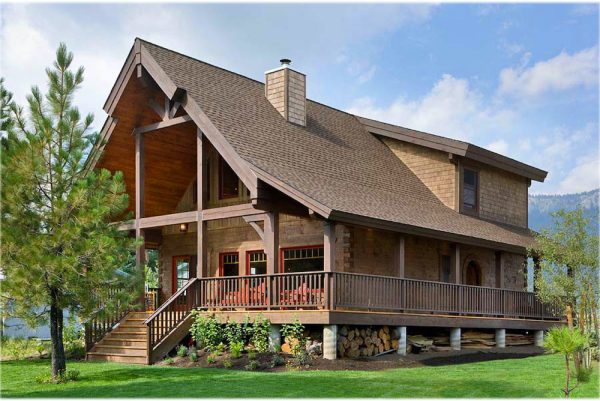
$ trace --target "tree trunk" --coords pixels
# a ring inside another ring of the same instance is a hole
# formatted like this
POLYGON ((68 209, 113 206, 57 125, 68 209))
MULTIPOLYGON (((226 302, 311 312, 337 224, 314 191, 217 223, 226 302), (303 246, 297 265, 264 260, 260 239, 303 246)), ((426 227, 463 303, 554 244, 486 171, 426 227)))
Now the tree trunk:
POLYGON ((66 368, 66 361, 63 342, 63 310, 58 306, 57 297, 57 290, 53 289, 51 293, 50 322, 51 346, 51 370, 53 379, 56 379, 60 374, 65 372, 66 368))

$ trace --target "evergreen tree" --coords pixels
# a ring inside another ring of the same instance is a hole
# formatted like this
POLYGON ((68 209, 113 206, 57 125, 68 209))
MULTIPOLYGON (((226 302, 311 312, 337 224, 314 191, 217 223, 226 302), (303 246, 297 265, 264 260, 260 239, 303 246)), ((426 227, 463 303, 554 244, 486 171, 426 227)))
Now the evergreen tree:
POLYGON ((60 44, 53 67, 46 69, 48 89, 45 95, 35 86, 27 98, 28 106, 27 113, 13 102, 9 102, 13 123, 8 124, 2 148, 2 268, 5 277, 2 290, 14 303, 15 314, 26 319, 30 325, 49 323, 52 343, 52 374, 54 378, 64 373, 66 368, 63 340, 63 310, 67 309, 84 320, 97 314, 109 313, 121 305, 131 303, 142 287, 142 274, 127 275, 122 270, 136 243, 110 222, 123 215, 128 204, 122 173, 111 174, 108 170, 85 172, 85 157, 97 136, 89 133, 93 118, 91 114, 83 118, 73 103, 74 94, 83 81, 83 67, 74 71, 70 68, 73 57, 64 44, 60 44), (115 295, 114 288, 124 289, 115 295))

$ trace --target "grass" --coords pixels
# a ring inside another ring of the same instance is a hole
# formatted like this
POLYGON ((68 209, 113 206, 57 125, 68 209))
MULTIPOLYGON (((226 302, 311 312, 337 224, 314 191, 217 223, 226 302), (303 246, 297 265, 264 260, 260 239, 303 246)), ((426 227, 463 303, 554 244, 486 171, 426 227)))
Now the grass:
MULTIPOLYGON (((563 360, 559 355, 545 355, 522 359, 502 360, 438 367, 428 367, 393 369, 382 371, 290 371, 279 373, 268 373, 196 368, 189 369, 160 366, 135 366, 110 363, 70 362, 68 368, 81 370, 80 381, 60 385, 50 384, 36 384, 34 377, 48 372, 48 360, 1 362, 0 397, 51 397, 60 398, 79 397, 188 397, 300 397, 304 398, 327 397, 463 397, 472 398, 495 397, 511 398, 516 397, 560 397, 564 379, 563 360)), ((599 398, 598 371, 597 365, 589 382, 581 385, 573 392, 573 397, 599 398)))

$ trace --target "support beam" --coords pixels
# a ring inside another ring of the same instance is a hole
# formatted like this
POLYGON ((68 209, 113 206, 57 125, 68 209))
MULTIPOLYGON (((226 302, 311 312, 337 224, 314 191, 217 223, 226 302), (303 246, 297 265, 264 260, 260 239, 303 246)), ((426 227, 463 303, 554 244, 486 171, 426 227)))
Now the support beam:
POLYGON ((505 257, 505 253, 502 251, 496 251, 495 254, 495 283, 496 288, 504 288, 504 275, 505 257))
POLYGON ((170 225, 177 225, 179 224, 196 222, 198 219, 198 212, 194 211, 185 212, 163 215, 148 217, 139 219, 139 224, 140 228, 147 228, 160 227, 170 225))
POLYGON ((405 356, 407 353, 407 330, 406 326, 401 326, 396 328, 396 333, 398 337, 398 348, 397 353, 400 355, 405 356))
POLYGON ((543 347, 544 343, 544 331, 542 330, 538 330, 534 332, 534 345, 538 347, 543 347))
POLYGON ((452 350, 460 350, 461 348, 461 328, 451 328, 450 333, 450 346, 452 350))
POLYGON ((134 128, 134 134, 141 134, 159 130, 162 129, 192 121, 191 117, 188 115, 178 117, 159 122, 140 127, 134 128))
POLYGON ((264 230, 259 226, 257 222, 252 221, 248 223, 256 232, 259 236, 262 241, 264 241, 265 237, 264 236, 264 230))
POLYGON ((269 350, 272 352, 277 352, 278 348, 280 351, 281 343, 281 325, 272 324, 270 325, 269 336, 269 350))
POLYGON ((337 325, 323 325, 323 358, 326 359, 333 360, 337 359, 337 325))
POLYGON ((217 208, 205 209, 202 212, 202 220, 206 221, 238 217, 257 215, 265 213, 264 210, 257 210, 249 203, 245 204, 242 204, 230 206, 226 206, 217 208))
POLYGON ((454 283, 459 284, 461 284, 461 263, 460 246, 457 242, 453 245, 454 249, 453 255, 454 273, 453 272, 454 279, 454 283))
POLYGON ((396 261, 397 266, 396 267, 397 274, 399 278, 405 278, 405 237, 401 234, 398 238, 397 250, 396 261))
POLYGON ((196 174, 197 179, 196 184, 197 214, 196 212, 197 230, 197 272, 196 276, 200 278, 205 277, 209 275, 206 258, 207 260, 207 224, 203 219, 203 211, 207 204, 206 193, 205 187, 208 182, 206 172, 206 152, 204 148, 204 136, 200 129, 197 129, 197 153, 196 157, 197 161, 196 174))
POLYGON ((496 329, 495 333, 495 337, 496 347, 499 348, 505 348, 506 346, 506 329, 496 329))
POLYGON ((278 213, 269 212, 265 214, 264 227, 264 247, 267 258, 267 274, 274 274, 278 269, 279 243, 279 218, 278 213))
MULTIPOLYGON (((144 170, 145 166, 144 161, 144 144, 143 135, 138 134, 135 138, 135 231, 136 239, 139 243, 136 249, 136 265, 140 270, 139 274, 144 274, 144 270, 142 267, 145 263, 145 248, 143 240, 143 231, 140 225, 140 221, 144 214, 144 170)), ((143 300, 144 292, 143 287, 142 286, 140 296, 143 300)))
POLYGON ((330 272, 335 271, 335 267, 336 247, 336 243, 335 222, 327 221, 323 223, 324 231, 324 272, 330 272))

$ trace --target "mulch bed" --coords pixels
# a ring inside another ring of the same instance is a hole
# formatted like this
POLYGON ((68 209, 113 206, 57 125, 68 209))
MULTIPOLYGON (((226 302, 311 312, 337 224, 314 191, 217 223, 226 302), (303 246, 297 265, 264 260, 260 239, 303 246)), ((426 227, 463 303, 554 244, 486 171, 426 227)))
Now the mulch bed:
MULTIPOLYGON (((393 353, 376 357, 367 357, 354 359, 344 358, 333 360, 326 360, 320 357, 311 358, 310 365, 296 366, 294 358, 289 355, 279 354, 286 361, 280 366, 270 367, 273 356, 271 353, 257 354, 255 358, 259 365, 258 371, 269 372, 285 371, 290 369, 307 370, 350 370, 373 371, 397 368, 408 368, 430 366, 440 366, 479 362, 503 359, 517 359, 540 355, 544 353, 543 348, 532 346, 519 346, 501 349, 469 350, 438 352, 430 352, 418 354, 410 354, 403 357, 393 353)), ((243 354, 240 358, 231 358, 227 352, 220 355, 213 355, 215 362, 210 364, 207 360, 208 353, 199 350, 199 357, 197 362, 190 361, 189 357, 172 357, 172 364, 161 361, 157 365, 193 368, 225 368, 223 362, 229 359, 233 365, 227 369, 238 370, 245 370, 250 361, 247 354, 243 354)))

